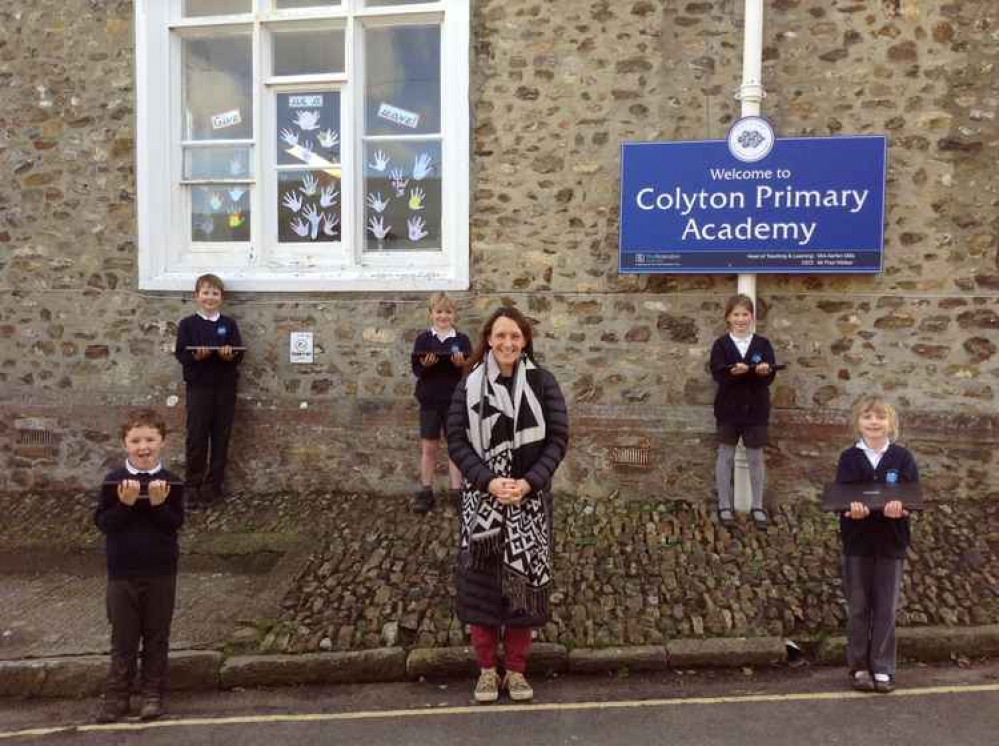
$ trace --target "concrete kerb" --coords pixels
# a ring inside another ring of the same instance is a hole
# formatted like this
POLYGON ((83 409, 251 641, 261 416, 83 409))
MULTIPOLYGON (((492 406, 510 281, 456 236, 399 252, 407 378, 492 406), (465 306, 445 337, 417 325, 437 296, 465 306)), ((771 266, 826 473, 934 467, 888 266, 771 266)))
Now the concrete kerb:
MULTIPOLYGON (((899 628, 896 633, 898 656, 903 659, 931 662, 946 661, 956 657, 974 658, 999 655, 999 624, 974 627, 935 627, 899 628)), ((834 636, 821 641, 815 648, 814 658, 817 663, 825 665, 846 665, 846 637, 834 636)))
MULTIPOLYGON (((291 655, 248 655, 225 658, 217 651, 176 651, 171 653, 171 688, 177 690, 212 690, 221 688, 402 681, 407 679, 469 677, 476 672, 474 652, 470 646, 406 650, 400 647, 356 651, 291 655)), ((725 668, 781 664, 786 658, 784 643, 780 638, 718 638, 698 640, 675 640, 666 645, 567 650, 562 644, 538 643, 532 647, 528 671, 538 675, 566 672, 582 674, 622 671, 656 671, 691 668, 725 668)), ((73 698, 94 696, 101 691, 109 662, 106 655, 0 661, 0 697, 42 697, 73 698)), ((898 631, 899 654, 904 658, 925 661, 945 661, 957 656, 972 658, 999 655, 999 624, 970 628, 903 628, 898 631)), ((838 665, 843 663, 844 638, 832 636, 815 647, 816 663, 838 665)))
POLYGON ((773 665, 784 662, 787 654, 784 639, 775 637, 764 638, 717 638, 676 640, 668 643, 667 650, 670 668, 695 668, 699 667, 720 668, 773 665))
POLYGON ((363 683, 397 681, 406 678, 406 650, 398 647, 346 652, 284 655, 236 656, 223 661, 219 675, 222 688, 275 686, 303 684, 363 683))
MULTIPOLYGON (((95 696, 102 691, 108 669, 108 655, 86 655, 20 660, 0 661, 0 697, 32 697, 77 698, 95 696)), ((223 658, 221 653, 214 651, 177 651, 170 654, 170 689, 178 690, 216 689, 219 685, 219 671, 223 658)))
POLYGON ((669 664, 669 654, 665 646, 629 646, 588 649, 578 648, 571 651, 568 657, 569 669, 570 673, 590 674, 620 671, 626 669, 631 672, 668 670, 669 664))

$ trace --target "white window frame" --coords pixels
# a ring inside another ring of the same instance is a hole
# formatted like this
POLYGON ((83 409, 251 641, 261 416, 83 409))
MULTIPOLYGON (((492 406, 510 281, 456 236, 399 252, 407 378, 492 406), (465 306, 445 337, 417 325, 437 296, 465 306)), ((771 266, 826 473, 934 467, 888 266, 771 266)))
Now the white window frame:
POLYGON ((276 11, 272 0, 252 0, 253 12, 222 17, 180 19, 181 0, 135 0, 137 138, 137 203, 139 288, 190 291, 197 276, 208 271, 222 275, 230 289, 246 291, 403 291, 466 290, 469 285, 469 80, 470 0, 439 0, 408 5, 365 7, 364 0, 343 0, 326 8, 276 11), (440 23, 442 192, 441 251, 363 251, 365 240, 361 127, 364 108, 364 36, 360 26, 440 23), (249 243, 191 244, 188 189, 182 185, 180 36, 186 29, 209 30, 213 27, 253 29, 253 177, 249 243), (277 92, 320 89, 341 92, 341 227, 342 243, 323 243, 316 248, 330 255, 322 259, 298 244, 282 244, 277 255, 277 223, 272 211, 277 199, 277 176, 272 167, 277 126, 273 116, 277 92), (268 28, 300 20, 344 25, 346 32, 346 74, 268 78, 263 73, 270 54, 268 28))

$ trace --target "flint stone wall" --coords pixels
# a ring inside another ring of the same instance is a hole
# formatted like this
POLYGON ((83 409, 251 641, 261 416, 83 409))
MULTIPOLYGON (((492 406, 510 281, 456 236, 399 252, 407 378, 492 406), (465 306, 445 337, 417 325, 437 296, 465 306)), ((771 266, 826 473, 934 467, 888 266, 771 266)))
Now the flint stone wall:
MULTIPOLYGON (((625 140, 720 138, 739 112, 732 96, 741 67, 741 3, 725 0, 699 2, 479 0, 473 3, 471 289, 460 296, 460 328, 473 332, 497 303, 516 303, 535 321, 539 351, 566 391, 573 425, 572 449, 557 486, 573 494, 710 500, 713 441, 706 356, 735 283, 733 276, 618 276, 616 269, 619 144, 625 140)), ((994 497, 999 327, 999 197, 995 168, 999 20, 992 0, 922 1, 777 0, 766 5, 764 111, 783 135, 887 132, 890 138, 885 273, 876 277, 760 276, 760 328, 790 367, 775 384, 774 439, 767 455, 771 502, 810 499, 831 476, 837 452, 850 442, 844 414, 859 392, 883 391, 900 405, 906 442, 915 450, 930 490, 951 500, 994 497)), ((124 407, 159 406, 181 428, 184 386, 170 353, 177 320, 193 309, 179 294, 139 292, 136 282, 134 67, 131 2, 7 2, 0 11, 0 417, 0 489, 14 492, 85 487, 118 458, 117 425, 124 407)), ((252 348, 243 368, 229 488, 239 491, 329 489, 406 492, 414 483, 419 451, 408 349, 427 320, 422 295, 242 294, 237 287, 228 302, 252 348), (315 365, 288 364, 287 337, 290 330, 313 330, 320 350, 315 365)), ((179 464, 183 444, 176 437, 172 461, 179 464)))

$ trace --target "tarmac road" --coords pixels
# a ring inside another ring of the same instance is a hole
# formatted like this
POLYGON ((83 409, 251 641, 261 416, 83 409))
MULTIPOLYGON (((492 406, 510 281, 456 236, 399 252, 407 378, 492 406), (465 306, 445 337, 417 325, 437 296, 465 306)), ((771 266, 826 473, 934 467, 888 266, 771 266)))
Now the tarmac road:
POLYGON ((170 701, 170 718, 148 725, 130 721, 110 726, 85 726, 97 705, 94 701, 26 702, 0 700, 0 743, 110 744, 235 744, 251 746, 310 743, 469 746, 480 744, 599 744, 609 746, 668 743, 677 746, 777 746, 874 744, 878 746, 990 746, 999 740, 999 661, 966 666, 912 667, 899 672, 900 689, 891 695, 857 694, 844 688, 844 670, 830 668, 776 669, 750 672, 693 672, 624 677, 567 677, 535 681, 535 704, 479 706, 470 703, 471 681, 430 682, 264 690, 177 696, 170 701))

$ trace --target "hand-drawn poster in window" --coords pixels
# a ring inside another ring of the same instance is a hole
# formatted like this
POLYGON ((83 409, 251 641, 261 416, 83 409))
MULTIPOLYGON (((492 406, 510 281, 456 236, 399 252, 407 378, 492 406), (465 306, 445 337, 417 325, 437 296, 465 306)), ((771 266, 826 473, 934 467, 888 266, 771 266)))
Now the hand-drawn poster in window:
POLYGON ((366 143, 364 157, 364 191, 365 251, 441 250, 441 146, 439 141, 410 141, 396 142, 377 141, 366 143))
POLYGON ((250 206, 249 191, 246 187, 227 184, 196 186, 191 188, 191 234, 193 242, 246 242, 250 240, 250 206))
POLYGON ((309 92, 283 93, 277 96, 278 229, 280 243, 321 242, 339 242, 341 238, 341 174, 340 92, 309 92))

